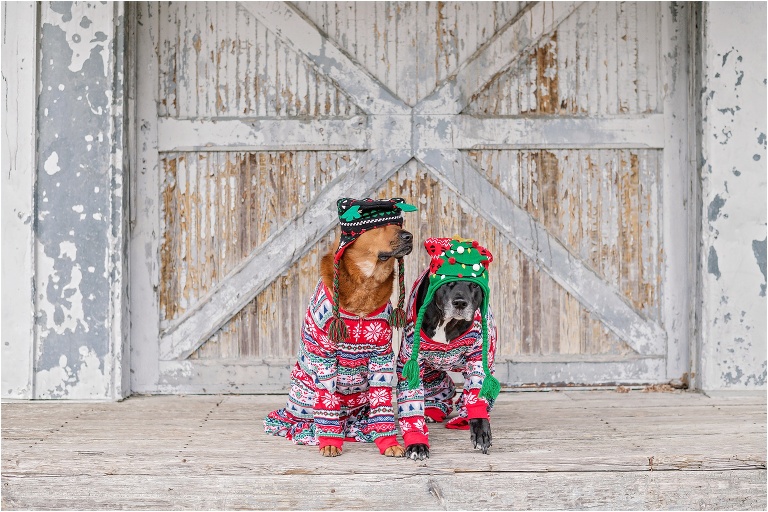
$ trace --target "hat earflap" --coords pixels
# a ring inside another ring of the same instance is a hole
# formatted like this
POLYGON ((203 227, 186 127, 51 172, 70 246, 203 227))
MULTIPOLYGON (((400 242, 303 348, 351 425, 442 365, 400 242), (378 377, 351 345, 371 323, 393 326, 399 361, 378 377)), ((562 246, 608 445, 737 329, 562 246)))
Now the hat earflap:
POLYGON ((483 385, 478 396, 491 400, 495 400, 499 393, 501 388, 499 380, 491 374, 488 361, 489 346, 488 325, 487 317, 488 315, 488 293, 484 294, 481 314, 482 318, 482 335, 483 339, 482 352, 482 360, 484 375, 483 385))
POLYGON ((411 356, 404 366, 402 372, 403 377, 407 380, 409 389, 415 389, 419 386, 420 376, 420 370, 418 362, 418 356, 420 348, 422 323, 424 315, 435 293, 436 287, 429 286, 422 305, 418 312, 414 328, 414 335, 411 356))
POLYGON ((339 305, 339 268, 340 254, 337 254, 334 260, 333 294, 333 304, 332 317, 330 321, 328 335, 331 342, 338 343, 343 342, 348 336, 348 331, 345 322, 340 318, 339 305))
POLYGON ((401 329, 405 327, 406 323, 406 313, 404 309, 405 297, 404 263, 403 258, 397 258, 398 266, 399 297, 397 306, 391 313, 389 322, 391 327, 395 329, 401 329))

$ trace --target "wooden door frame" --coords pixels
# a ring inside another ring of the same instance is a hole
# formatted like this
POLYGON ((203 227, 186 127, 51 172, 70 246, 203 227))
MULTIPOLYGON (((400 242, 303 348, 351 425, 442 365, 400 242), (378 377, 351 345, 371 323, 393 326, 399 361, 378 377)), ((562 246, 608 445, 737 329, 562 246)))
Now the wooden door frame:
MULTIPOLYGON (((197 127, 171 119, 158 120, 155 101, 137 102, 135 162, 139 162, 132 193, 133 230, 131 239, 132 349, 132 388, 139 392, 261 392, 282 390, 288 381, 290 361, 186 360, 187 356, 202 343, 188 343, 190 333, 202 339, 229 319, 212 313, 245 305, 270 283, 256 280, 253 271, 263 259, 275 257, 268 245, 282 236, 288 242, 297 235, 289 228, 278 233, 229 275, 242 285, 223 295, 219 286, 206 296, 221 299, 217 306, 206 311, 204 300, 166 331, 165 339, 158 343, 159 321, 159 257, 159 239, 162 228, 157 197, 160 183, 158 151, 200 148, 199 133, 205 133, 206 142, 221 149, 320 149, 342 139, 356 149, 368 149, 367 160, 354 168, 374 186, 381 184, 412 157, 424 164, 444 185, 486 207, 473 207, 553 278, 588 306, 601 279, 575 283, 568 278, 571 265, 584 266, 578 259, 569 259, 568 251, 552 254, 552 237, 469 166, 458 147, 471 147, 479 141, 476 134, 499 132, 499 120, 477 118, 459 114, 477 84, 483 85, 515 59, 497 49, 514 42, 520 53, 548 32, 546 21, 540 33, 520 42, 516 26, 543 18, 555 26, 575 8, 578 3, 538 4, 523 10, 432 94, 411 109, 326 38, 301 14, 282 2, 248 4, 244 5, 267 27, 280 27, 275 34, 348 93, 367 116, 351 121, 204 121, 197 127), (395 150, 375 147, 365 129, 390 132, 395 150), (263 146, 263 133, 279 133, 282 143, 263 146), (549 241, 545 250, 537 243, 541 237, 549 241), (450 116, 449 133, 441 128, 450 116), (454 183, 464 184, 459 192, 454 183)), ((697 243, 689 227, 697 212, 685 206, 694 176, 690 150, 689 114, 691 105, 688 70, 679 65, 688 54, 688 18, 679 14, 689 8, 679 5, 675 11, 664 4, 661 15, 663 67, 672 71, 660 73, 664 95, 664 113, 627 119, 586 119, 567 130, 548 130, 548 121, 505 120, 504 129, 517 137, 500 140, 493 148, 514 148, 545 140, 554 147, 658 147, 664 147, 661 214, 665 253, 663 318, 676 311, 676 322, 667 322, 666 345, 658 344, 659 329, 623 308, 623 300, 613 300, 595 315, 614 329, 624 329, 623 339, 640 332, 639 352, 651 351, 651 357, 582 356, 516 357, 514 361, 496 361, 497 372, 502 381, 551 384, 590 380, 596 383, 636 383, 662 381, 681 376, 690 367, 688 343, 692 336, 690 283, 696 274, 689 261, 697 243), (579 138, 585 123, 605 136, 601 144, 579 138)), ((365 179, 346 180, 331 183, 310 206, 305 225, 312 225, 290 259, 280 266, 285 270, 336 223, 331 200, 342 195, 366 195, 365 179)), ((137 44, 137 62, 144 79, 137 84, 138 98, 156 97, 158 19, 155 5, 141 3, 136 9, 144 30, 132 32, 137 44)), ((615 298, 607 285, 600 296, 615 298)))

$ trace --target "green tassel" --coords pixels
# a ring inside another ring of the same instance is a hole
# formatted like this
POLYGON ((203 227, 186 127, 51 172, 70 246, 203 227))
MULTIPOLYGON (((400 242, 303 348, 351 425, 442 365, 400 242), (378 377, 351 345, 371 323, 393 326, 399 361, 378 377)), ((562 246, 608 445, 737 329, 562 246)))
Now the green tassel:
POLYGON ((485 375, 483 384, 481 388, 479 396, 486 399, 495 400, 499 393, 501 388, 500 382, 491 374, 488 361, 489 344, 487 319, 488 315, 489 292, 486 288, 481 311, 482 317, 482 334, 483 340, 482 351, 483 349, 482 360, 483 368, 485 375))
POLYGON ((329 330, 328 334, 330 341, 336 343, 340 343, 347 339, 348 335, 347 327, 345 323, 340 317, 335 317, 330 320, 329 330))
POLYGON ((403 309, 398 307, 393 310, 390 316, 390 326, 394 329, 401 329, 405 327, 406 323, 406 314, 403 309))
POLYGON ((479 394, 480 398, 485 398, 491 400, 495 400, 500 392, 501 388, 500 381, 492 375, 486 374, 482 387, 479 394))
POLYGON ((402 372, 403 377, 408 381, 408 385, 409 389, 414 389, 418 387, 420 378, 420 373, 419 366, 417 360, 411 359, 404 365, 402 372))

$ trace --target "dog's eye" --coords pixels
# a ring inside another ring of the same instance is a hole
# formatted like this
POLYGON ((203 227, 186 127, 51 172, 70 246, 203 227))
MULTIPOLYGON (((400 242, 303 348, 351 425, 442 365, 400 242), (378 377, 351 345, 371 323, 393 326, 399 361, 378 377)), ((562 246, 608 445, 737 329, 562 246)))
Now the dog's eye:
POLYGON ((477 290, 479 287, 479 285, 475 283, 470 283, 470 289, 473 291, 477 290))
POLYGON ((381 255, 378 256, 378 259, 383 262, 388 261, 386 260, 390 259, 390 256, 381 254, 383 255, 381 255))
POLYGON ((455 287, 456 283, 457 282, 449 282, 448 284, 448 288, 451 289, 455 287))

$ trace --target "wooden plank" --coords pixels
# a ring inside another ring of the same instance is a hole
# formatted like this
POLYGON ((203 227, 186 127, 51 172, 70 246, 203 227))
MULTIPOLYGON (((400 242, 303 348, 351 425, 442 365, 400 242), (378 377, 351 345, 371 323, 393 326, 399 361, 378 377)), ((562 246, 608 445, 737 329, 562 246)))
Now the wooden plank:
POLYGON ((366 113, 407 114, 408 107, 385 87, 357 62, 353 60, 343 52, 311 22, 301 13, 287 3, 279 2, 241 2, 242 6, 290 48, 308 59, 319 69, 322 74, 329 78, 351 97, 352 101, 366 113))
POLYGON ((157 290, 161 284, 159 270, 160 254, 161 212, 159 207, 161 203, 159 195, 161 174, 157 150, 157 109, 155 100, 158 93, 158 72, 157 49, 159 31, 157 5, 141 2, 138 6, 139 29, 137 33, 138 45, 137 62, 145 63, 137 86, 137 97, 145 100, 137 102, 137 129, 137 140, 140 153, 135 171, 136 179, 137 210, 136 221, 131 230, 130 261, 131 296, 142 300, 133 300, 131 306, 131 344, 133 348, 131 356, 131 390, 136 393, 152 387, 156 381, 158 372, 158 349, 157 338, 160 320, 160 308, 157 290))
POLYGON ((285 402, 285 396, 199 396, 133 397, 121 403, 6 403, 2 404, 3 434, 2 480, 4 508, 132 508, 138 504, 160 508, 299 508, 408 509, 416 505, 426 508, 598 508, 705 508, 764 509, 766 503, 765 395, 709 397, 694 393, 645 393, 634 390, 626 394, 613 391, 502 392, 492 412, 494 444, 488 456, 470 449, 468 432, 431 426, 432 458, 422 462, 382 458, 371 444, 346 443, 340 459, 321 458, 314 447, 295 446, 287 440, 262 434, 261 417, 285 402), (17 435, 34 425, 40 432, 40 440, 22 439, 17 435), (402 492, 390 493, 393 480, 402 492))
POLYGON ((391 480, 372 475, 355 477, 355 486, 344 485, 340 479, 326 476, 290 475, 266 479, 256 475, 201 475, 194 478, 170 474, 153 480, 139 475, 70 476, 58 478, 37 478, 31 483, 17 477, 4 477, 7 491, 3 494, 3 507, 8 509, 27 508, 83 508, 90 509, 133 508, 138 504, 153 509, 187 508, 194 509, 366 509, 389 510, 453 508, 466 509, 480 507, 484 509, 551 508, 575 509, 580 508, 631 509, 685 508, 755 510, 765 510, 765 472, 718 472, 705 473, 622 473, 607 477, 601 474, 550 475, 522 474, 476 475, 396 476, 398 492, 393 493, 391 480))
MULTIPOLYGON (((694 318, 697 296, 691 292, 695 285, 690 270, 699 264, 699 213, 686 206, 698 203, 698 155, 695 142, 696 94, 689 94, 689 64, 694 57, 685 41, 693 19, 693 4, 685 5, 679 16, 653 3, 661 13, 660 37, 656 39, 661 46, 656 54, 661 71, 659 91, 664 91, 662 97, 665 122, 665 145, 660 161, 661 173, 658 179, 663 188, 659 202, 660 226, 658 253, 660 263, 659 274, 664 276, 657 292, 661 296, 663 316, 668 331, 669 341, 667 348, 667 374, 669 378, 679 378, 691 370, 691 358, 699 357, 692 348, 691 340, 698 340, 697 323, 694 318)), ((693 371, 701 376, 701 370, 694 364, 693 371)), ((649 82, 649 89, 654 90, 653 82, 649 82)))
POLYGON ((433 149, 478 149, 547 148, 663 148, 665 139, 664 115, 618 116, 598 118, 570 117, 546 118, 483 118, 466 115, 415 115, 415 129, 419 147, 433 149))
POLYGON ((578 8, 580 2, 538 2, 522 10, 500 30, 452 75, 416 106, 415 111, 420 114, 458 114, 467 106, 473 94, 531 47, 543 36, 551 32, 566 18, 578 8))
POLYGON ((500 191, 488 182, 464 153, 456 150, 429 150, 419 152, 418 158, 451 189, 461 191, 462 196, 487 220, 503 232, 524 254, 543 268, 550 276, 575 297, 595 316, 640 354, 655 355, 663 353, 666 346, 666 333, 658 325, 643 318, 630 306, 615 287, 607 283, 577 258, 526 211, 512 202, 500 191))
POLYGON ((402 151, 383 152, 373 151, 367 153, 362 162, 354 162, 343 176, 328 185, 301 217, 283 226, 236 267, 191 308, 161 334, 161 360, 185 359, 272 281, 301 256, 307 246, 317 240, 331 229, 337 220, 335 201, 339 196, 364 197, 382 183, 410 158, 410 154, 402 151), (261 270, 268 264, 273 271, 265 276, 261 270))
POLYGON ((164 118, 159 119, 157 124, 158 142, 158 151, 209 151, 268 150, 366 149, 369 147, 369 131, 365 117, 357 116, 346 120, 329 119, 275 120, 271 119, 253 120, 195 120, 164 118))
POLYGON ((2 315, 5 320, 2 325, 2 382, 0 394, 3 398, 33 399, 35 308, 29 305, 34 304, 35 234, 36 133, 37 119, 36 104, 37 62, 38 41, 37 36, 38 12, 36 3, 2 3, 3 20, 13 20, 13 23, 4 22, 2 44, 2 61, 13 64, 3 69, 2 92, 3 133, 2 156, 2 262, 2 315))

